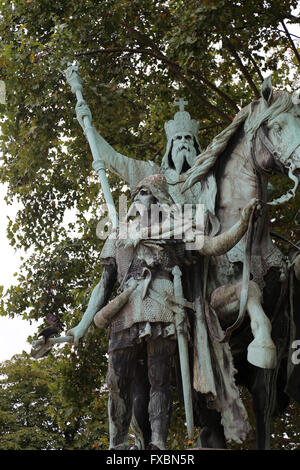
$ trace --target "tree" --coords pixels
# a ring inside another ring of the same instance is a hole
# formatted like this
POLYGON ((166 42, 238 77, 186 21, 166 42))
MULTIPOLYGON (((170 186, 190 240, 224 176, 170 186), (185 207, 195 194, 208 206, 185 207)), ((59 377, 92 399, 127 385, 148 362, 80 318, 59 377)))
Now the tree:
POLYGON ((59 430, 58 423, 53 422, 50 416, 49 405, 49 398, 50 394, 49 385, 53 380, 53 376, 48 367, 39 368, 39 364, 31 359, 19 356, 15 356, 11 361, 7 361, 1 365, 0 414, 0 448, 3 450, 24 450, 28 449, 32 450, 57 448, 63 440, 59 430))
MULTIPOLYGON (((108 426, 106 416, 107 391, 103 390, 104 380, 98 368, 103 369, 103 365, 89 359, 87 365, 87 359, 90 348, 88 347, 79 355, 67 348, 58 356, 54 357, 52 353, 41 361, 36 361, 26 354, 14 356, 11 360, 1 364, 0 410, 0 450, 56 450, 99 449, 107 447, 108 439, 108 426), (88 369, 93 365, 94 370, 88 369)), ((95 346, 95 339, 89 344, 95 346)))
MULTIPOLYGON (((102 273, 97 259, 103 242, 96 238, 95 229, 102 212, 103 200, 95 174, 91 170, 92 157, 84 136, 74 114, 75 99, 65 81, 63 73, 68 61, 79 60, 84 84, 84 95, 93 112, 93 122, 107 141, 123 154, 137 158, 160 162, 165 146, 163 123, 173 115, 172 102, 181 96, 189 101, 189 113, 200 121, 200 141, 203 148, 228 124, 239 109, 258 97, 263 78, 271 72, 274 87, 294 90, 300 63, 296 37, 289 33, 288 25, 299 21, 293 12, 298 2, 287 0, 236 0, 229 2, 222 0, 201 1, 171 0, 166 2, 143 0, 109 0, 102 2, 64 0, 60 2, 29 0, 2 0, 0 31, 1 45, 0 77, 6 84, 6 103, 0 105, 2 121, 1 150, 4 159, 0 171, 0 181, 8 184, 7 202, 12 203, 16 199, 24 205, 8 228, 8 236, 13 247, 26 249, 28 254, 18 275, 18 284, 2 295, 1 314, 12 316, 21 315, 28 320, 44 318, 48 312, 58 314, 68 328, 76 324, 84 311, 91 291, 102 273)), ((294 220, 299 202, 299 195, 294 200, 274 210, 272 216, 275 231, 295 241, 297 237, 294 220)), ((284 192, 289 183, 283 178, 276 177, 273 182, 276 196, 284 192)), ((116 201, 121 189, 117 177, 108 175, 116 201)), ((103 360, 101 370, 104 375, 105 364, 103 360)))

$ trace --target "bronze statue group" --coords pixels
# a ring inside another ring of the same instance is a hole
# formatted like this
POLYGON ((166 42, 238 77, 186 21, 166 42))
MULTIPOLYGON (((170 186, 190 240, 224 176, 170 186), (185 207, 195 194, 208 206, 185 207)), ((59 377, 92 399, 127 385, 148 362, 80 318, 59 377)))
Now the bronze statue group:
POLYGON ((268 205, 281 203, 294 196, 298 182, 296 174, 300 166, 300 139, 299 107, 286 92, 274 93, 270 79, 263 81, 260 99, 241 110, 226 129, 216 136, 203 154, 198 139, 199 125, 184 108, 188 103, 181 99, 174 104, 180 108, 165 126, 167 141, 166 150, 160 166, 151 161, 130 158, 115 151, 91 124, 91 113, 82 96, 82 87, 77 66, 70 66, 66 72, 67 79, 77 97, 77 118, 89 141, 94 158, 93 167, 98 172, 104 196, 114 223, 101 251, 102 277, 92 292, 87 308, 78 324, 69 330, 66 338, 45 338, 44 344, 34 351, 34 357, 42 357, 54 342, 69 341, 76 346, 93 322, 98 328, 109 328, 108 370, 107 374, 110 450, 165 450, 172 409, 174 384, 185 407, 187 434, 192 439, 196 425, 201 428, 198 446, 225 448, 228 441, 242 442, 247 437, 250 427, 246 410, 241 399, 236 377, 252 392, 257 429, 257 447, 263 449, 269 448, 270 422, 274 408, 283 407, 285 393, 299 401, 299 364, 287 364, 290 345, 300 332, 299 320, 292 314, 298 299, 295 286, 299 283, 299 254, 289 263, 273 242, 269 229, 268 205), (118 175, 131 189, 131 202, 125 219, 118 222, 114 218, 116 213, 105 173, 106 169, 118 175), (272 171, 284 171, 294 183, 294 188, 278 200, 269 202, 267 192, 268 177, 272 171), (202 209, 200 223, 197 217, 199 205, 202 209), (134 436, 134 444, 129 439, 130 429, 134 436), (189 218, 183 216, 188 206, 189 218), (117 286, 117 295, 111 295, 117 286))

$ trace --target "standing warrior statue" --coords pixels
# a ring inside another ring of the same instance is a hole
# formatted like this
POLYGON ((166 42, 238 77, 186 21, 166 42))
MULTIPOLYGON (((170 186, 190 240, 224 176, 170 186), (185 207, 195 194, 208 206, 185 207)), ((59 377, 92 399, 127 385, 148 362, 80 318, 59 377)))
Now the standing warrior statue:
MULTIPOLYGON (((144 178, 155 173, 159 173, 165 176, 168 191, 176 204, 185 204, 202 203, 205 211, 205 222, 208 226, 210 235, 215 235, 219 229, 218 219, 214 215, 214 208, 212 204, 216 191, 215 180, 211 174, 206 180, 206 190, 202 192, 201 183, 193 185, 191 189, 184 192, 182 191, 186 173, 193 164, 196 157, 200 151, 200 147, 197 136, 199 125, 184 109, 187 102, 181 100, 174 104, 179 105, 179 111, 175 114, 174 119, 164 124, 167 136, 167 148, 160 167, 151 162, 146 162, 127 157, 115 151, 96 131, 91 124, 91 112, 81 96, 81 82, 76 67, 70 66, 66 72, 67 79, 76 95, 78 100, 76 108, 77 117, 90 143, 94 159, 93 166, 96 171, 102 170, 102 178, 104 164, 128 183, 132 190, 144 178)), ((193 265, 183 273, 185 278, 185 287, 189 285, 189 300, 195 300, 195 314, 192 324, 194 339, 193 382, 193 389, 203 394, 216 396, 215 381, 211 376, 210 361, 208 360, 210 353, 207 328, 201 298, 201 291, 203 283, 200 272, 202 261, 198 257, 193 265), (210 377, 209 384, 205 382, 207 377, 210 377)), ((134 417, 136 422, 145 423, 144 416, 140 416, 139 397, 147 395, 147 387, 140 387, 134 403, 134 417)), ((239 442, 240 438, 245 435, 244 428, 237 425, 234 432, 230 431, 228 435, 239 442)), ((145 424, 142 428, 135 426, 135 434, 140 436, 141 441, 146 439, 147 430, 145 424)), ((214 406, 224 413, 224 399, 217 399, 214 406)), ((233 385, 234 381, 230 378, 227 382, 233 385)), ((220 365, 221 370, 225 373, 224 367, 220 365)), ((106 194, 104 185, 104 195, 106 194)))
MULTIPOLYGON (((170 385, 172 367, 180 332, 176 327, 174 315, 178 313, 182 305, 192 306, 181 297, 176 301, 179 292, 174 292, 175 283, 180 286, 178 275, 180 268, 187 260, 183 239, 166 238, 162 227, 144 225, 144 217, 139 213, 129 227, 129 238, 119 238, 117 233, 113 232, 107 240, 100 256, 104 269, 100 283, 94 289, 87 309, 78 325, 67 332, 68 335, 73 336, 75 345, 83 337, 92 322, 101 327, 110 325, 109 360, 107 383, 109 391, 110 449, 128 449, 128 432, 133 410, 133 400, 138 397, 136 390, 140 384, 150 380, 149 403, 139 403, 145 414, 149 411, 150 430, 141 447, 149 449, 165 449, 172 404, 170 385), (119 295, 106 305, 116 281, 120 282, 119 295), (157 234, 161 234, 159 238, 151 238, 151 231, 157 234), (135 238, 136 228, 140 229, 139 236, 135 238), (145 366, 147 374, 145 379, 145 366)), ((144 206, 147 214, 146 220, 150 220, 151 205, 159 205, 164 213, 166 204, 170 206, 174 204, 169 194, 166 179, 161 173, 143 179, 133 193, 133 204, 127 214, 132 215, 137 204, 144 206)), ((203 236, 203 246, 199 246, 199 252, 205 255, 220 254, 234 245, 243 235, 247 229, 250 213, 258 202, 253 199, 243 211, 240 220, 230 231, 215 237, 203 236)), ((187 366, 183 380, 189 379, 187 366)), ((146 398, 143 392, 140 397, 146 398)))
MULTIPOLYGON (((213 236, 217 234, 220 226, 219 222, 215 215, 213 203, 217 189, 213 175, 206 177, 206 190, 202 192, 202 183, 197 183, 191 188, 183 192, 182 188, 186 178, 187 171, 192 168, 197 157, 201 152, 200 144, 198 139, 199 123, 191 117, 185 108, 188 103, 181 98, 173 104, 179 107, 179 111, 175 113, 175 117, 164 124, 167 140, 166 149, 160 167, 150 161, 144 161, 128 157, 117 152, 113 148, 92 126, 90 132, 94 131, 94 138, 99 156, 105 162, 107 169, 117 174, 133 189, 141 180, 149 175, 160 173, 165 176, 169 193, 176 204, 203 204, 205 225, 207 225, 207 233, 213 236)), ((196 300, 196 314, 192 323, 193 335, 195 339, 195 351, 193 363, 193 389, 203 394, 215 389, 211 386, 203 385, 203 370, 207 376, 210 372, 207 359, 209 352, 209 340, 203 341, 203 336, 207 338, 203 307, 201 291, 204 283, 201 272, 202 260, 198 259, 189 269, 183 269, 184 284, 189 290, 189 300, 196 300)), ((91 112, 83 99, 78 99, 76 110, 78 121, 86 133, 85 124, 86 116, 91 116, 91 112)), ((136 436, 146 434, 147 430, 135 427, 136 436)), ((140 407, 135 407, 136 422, 146 421, 139 419, 140 407)), ((93 165, 96 170, 99 163, 95 159, 93 165)))

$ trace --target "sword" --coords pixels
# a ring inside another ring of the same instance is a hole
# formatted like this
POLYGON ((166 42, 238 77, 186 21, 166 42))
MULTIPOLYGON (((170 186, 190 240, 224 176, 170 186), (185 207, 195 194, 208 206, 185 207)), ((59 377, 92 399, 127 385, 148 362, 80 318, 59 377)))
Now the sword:
MULTIPOLYGON (((93 157, 93 168, 97 171, 108 210, 109 215, 113 228, 116 228, 118 224, 118 216, 113 199, 106 175, 106 170, 105 163, 101 157, 98 149, 92 125, 91 126, 92 116, 90 111, 88 108, 87 114, 83 116, 84 131, 90 146, 93 157)), ((79 72, 79 66, 69 64, 69 66, 64 73, 67 81, 71 87, 72 92, 77 95, 77 103, 84 102, 82 91, 82 81, 79 72)))
POLYGON ((172 271, 174 279, 174 292, 179 299, 179 304, 178 302, 179 309, 175 315, 175 322, 178 340, 179 355, 180 361, 180 366, 182 378, 183 391, 184 401, 188 435, 190 439, 193 439, 194 431, 194 423, 192 399, 192 393, 190 371, 187 337, 187 328, 186 315, 184 308, 180 307, 180 304, 185 303, 181 300, 184 299, 181 279, 182 273, 179 267, 175 266, 172 271))

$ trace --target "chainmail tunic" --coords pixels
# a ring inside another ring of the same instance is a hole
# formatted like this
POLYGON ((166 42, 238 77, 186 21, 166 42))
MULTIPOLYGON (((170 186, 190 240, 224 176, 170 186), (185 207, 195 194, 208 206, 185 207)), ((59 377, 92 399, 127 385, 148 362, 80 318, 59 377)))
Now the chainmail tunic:
POLYGON ((125 248, 120 241, 109 238, 106 242, 101 253, 101 263, 116 263, 118 280, 120 287, 118 293, 129 287, 133 280, 140 281, 127 302, 110 326, 111 337, 110 348, 115 347, 125 346, 144 337, 151 336, 176 336, 174 321, 174 313, 165 299, 167 294, 174 295, 172 269, 177 265, 181 266, 184 253, 183 243, 169 241, 161 246, 153 243, 150 248, 147 244, 148 240, 141 240, 136 247, 131 246, 125 248), (120 337, 119 332, 123 332, 120 337))

